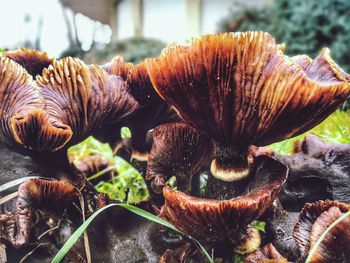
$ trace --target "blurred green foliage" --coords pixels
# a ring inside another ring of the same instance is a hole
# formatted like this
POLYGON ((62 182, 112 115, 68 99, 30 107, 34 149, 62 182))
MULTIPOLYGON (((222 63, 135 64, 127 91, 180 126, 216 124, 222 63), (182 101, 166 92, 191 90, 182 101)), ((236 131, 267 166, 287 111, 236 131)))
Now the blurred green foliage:
POLYGON ((306 54, 312 57, 317 56, 323 47, 328 47, 332 52, 332 56, 337 63, 348 72, 350 71, 350 54, 349 50, 350 36, 350 0, 274 0, 268 5, 260 9, 249 7, 243 7, 241 11, 232 14, 228 17, 222 20, 220 24, 220 31, 237 31, 258 30, 267 31, 273 35, 278 43, 286 43, 286 53, 291 55, 306 54))
MULTIPOLYGON (((87 63, 92 63, 103 64, 109 61, 117 55, 121 55, 125 61, 130 62, 136 64, 142 61, 147 58, 151 58, 158 57, 166 44, 158 40, 147 38, 131 38, 113 43, 107 45, 102 48, 93 48, 87 52, 84 52, 84 54, 75 54, 83 59, 87 63)), ((67 52, 61 55, 64 56, 68 53, 67 52)), ((69 53, 70 57, 73 55, 69 53)))
POLYGON ((275 151, 281 154, 292 154, 293 150, 293 146, 295 142, 299 140, 303 140, 306 134, 313 134, 319 136, 323 140, 327 142, 336 143, 350 143, 350 111, 342 111, 338 110, 331 115, 325 120, 317 126, 312 129, 306 133, 293 138, 276 143, 269 146, 275 151))
POLYGON ((77 145, 70 148, 68 152, 70 158, 77 158, 92 155, 99 155, 109 161, 111 168, 115 167, 116 174, 110 181, 98 183, 95 187, 100 192, 108 194, 112 199, 125 201, 129 203, 137 203, 148 199, 149 196, 147 188, 142 176, 140 174, 134 167, 120 157, 113 155, 113 151, 108 144, 104 144, 100 142, 92 137, 89 138, 77 145))

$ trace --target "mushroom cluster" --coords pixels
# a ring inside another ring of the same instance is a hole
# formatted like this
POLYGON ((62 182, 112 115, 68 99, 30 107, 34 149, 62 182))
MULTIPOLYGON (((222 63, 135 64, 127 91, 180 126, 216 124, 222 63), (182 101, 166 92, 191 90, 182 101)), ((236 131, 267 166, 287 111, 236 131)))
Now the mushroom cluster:
MULTIPOLYGON (((282 190, 288 175, 288 166, 274 156, 253 156, 249 150, 255 146, 265 146, 300 134, 314 127, 340 106, 350 96, 350 77, 331 59, 329 50, 325 48, 314 60, 304 55, 289 57, 284 54, 284 45, 276 44, 272 36, 263 32, 209 34, 192 40, 186 46, 170 45, 157 59, 148 59, 136 65, 126 62, 119 55, 103 66, 89 65, 75 58, 52 59, 45 53, 23 49, 2 53, 0 59, 0 140, 13 149, 38 161, 47 171, 46 175, 64 181, 31 180, 21 185, 15 211, 0 216, 3 232, 2 237, 16 247, 28 243, 36 209, 70 201, 88 184, 83 177, 109 166, 98 156, 74 161, 75 170, 67 158, 67 149, 91 135, 110 144, 118 155, 123 150, 129 152, 128 160, 144 161, 145 168, 144 174, 151 196, 149 209, 184 233, 198 239, 211 249, 221 243, 230 248, 230 253, 251 253, 261 245, 260 234, 252 226, 253 221, 262 217, 282 190), (209 184, 201 193, 199 182, 205 171, 209 181, 214 179, 221 183, 214 191, 221 192, 220 187, 229 188, 229 192, 212 195, 209 184), (121 139, 121 129, 125 126, 131 129, 131 139, 121 139), (175 178, 175 189, 168 184, 170 178, 175 178)), ((327 202, 304 207, 294 234, 304 257, 320 233, 319 222, 323 229, 349 209, 346 204, 327 202)), ((256 262, 261 259, 270 262, 288 262, 272 245, 268 244, 247 258, 245 262, 256 262)), ((187 244, 181 248, 168 249, 161 258, 161 263, 170 260, 186 260, 193 248, 187 244)), ((93 188, 88 188, 99 208, 111 201, 104 196, 96 196, 93 188)), ((336 228, 327 242, 334 236, 338 238, 340 229, 336 228)), ((344 251, 349 240, 345 239, 340 242, 344 251)), ((336 254, 332 249, 326 253, 331 258, 336 254)))

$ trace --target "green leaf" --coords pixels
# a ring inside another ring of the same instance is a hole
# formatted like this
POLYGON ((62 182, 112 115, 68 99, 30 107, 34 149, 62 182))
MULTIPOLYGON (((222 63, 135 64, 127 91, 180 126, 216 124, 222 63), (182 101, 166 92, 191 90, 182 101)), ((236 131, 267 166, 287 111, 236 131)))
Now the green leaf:
POLYGON ((325 230, 317 241, 314 245, 310 251, 308 256, 305 262, 305 263, 309 263, 312 258, 318 247, 325 237, 329 231, 339 223, 345 219, 346 217, 350 216, 350 211, 348 211, 348 212, 344 214, 336 220, 325 230))
POLYGON ((4 50, 0 48, 0 53, 4 52, 4 50))
MULTIPOLYGON (((127 204, 110 204, 100 209, 90 216, 72 235, 58 252, 54 258, 51 262, 54 263, 59 263, 77 241, 87 228, 90 224, 99 214, 107 209, 116 206, 120 206, 136 214, 149 220, 164 226, 170 229, 179 233, 185 235, 174 226, 166 221, 146 211, 134 206, 127 204)), ((186 236, 190 239, 196 244, 207 258, 210 263, 214 263, 214 261, 209 254, 201 244, 195 239, 189 236, 186 236)))
POLYGON ((266 223, 264 221, 254 220, 251 224, 251 226, 257 230, 265 233, 265 229, 266 223))
POLYGON ((121 138, 131 138, 131 132, 129 128, 127 127, 122 127, 121 130, 121 138))
POLYGON ((25 177, 17 179, 14 180, 4 184, 0 186, 0 193, 4 191, 20 184, 26 181, 31 179, 40 178, 39 176, 28 176, 30 177, 25 177))

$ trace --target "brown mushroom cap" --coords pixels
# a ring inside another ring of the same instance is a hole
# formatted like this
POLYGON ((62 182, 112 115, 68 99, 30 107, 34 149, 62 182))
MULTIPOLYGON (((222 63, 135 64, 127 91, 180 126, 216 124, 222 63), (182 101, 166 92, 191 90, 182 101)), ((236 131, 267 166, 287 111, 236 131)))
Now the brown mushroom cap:
POLYGON ((128 119, 125 125, 130 128, 132 135, 131 139, 132 153, 131 158, 142 161, 146 161, 150 150, 149 146, 146 141, 147 132, 157 126, 169 122, 179 121, 177 114, 163 101, 155 91, 150 81, 145 63, 141 63, 137 65, 133 65, 132 63, 126 63, 121 56, 117 56, 109 63, 104 66, 104 67, 108 73, 120 76, 126 81, 130 92, 140 105, 140 110, 128 119))
POLYGON ((3 142, 9 146, 21 152, 26 149, 35 150, 46 150, 53 151, 62 147, 70 138, 72 134, 69 127, 61 123, 52 123, 48 122, 48 117, 44 110, 44 100, 35 81, 33 81, 32 76, 28 74, 26 70, 14 61, 3 56, 0 59, 0 105, 1 109, 0 114, 1 124, 0 133, 0 137, 3 142))
MULTIPOLYGON (((303 257, 306 257, 312 248, 321 236, 331 224, 345 213, 350 210, 350 206, 346 204, 335 201, 319 201, 312 204, 306 204, 300 213, 299 220, 294 229, 293 236, 300 251, 303 257)), ((314 263, 331 262, 348 262, 350 259, 348 252, 350 248, 350 218, 348 217, 336 225, 328 232, 320 244, 317 248, 310 261, 314 263)))
POLYGON ((0 216, 0 222, 6 235, 4 236, 13 246, 18 247, 28 242, 30 238, 30 233, 34 223, 35 214, 38 209, 49 209, 56 212, 63 211, 65 208, 67 203, 77 196, 78 190, 72 185, 66 182, 56 181, 51 181, 40 179, 32 179, 24 183, 19 187, 16 205, 17 210, 16 212, 0 216))
POLYGON ((153 143, 147 165, 146 180, 152 180, 154 188, 153 190, 161 193, 163 187, 165 183, 170 177, 175 176, 177 181, 177 189, 189 193, 191 189, 191 178, 208 164, 212 157, 213 144, 210 138, 202 132, 196 130, 188 125, 179 123, 175 123, 173 124, 166 124, 159 126, 153 130, 153 143))
POLYGON ((53 121, 60 120, 71 128, 73 132, 73 137, 70 144, 77 143, 93 133, 103 125, 120 122, 138 109, 138 104, 128 92, 124 81, 118 77, 113 75, 108 75, 101 67, 94 65, 88 66, 78 59, 70 58, 65 58, 55 63, 47 69, 44 70, 42 76, 37 77, 38 84, 41 88, 41 93, 45 100, 45 110, 52 117, 53 121))
POLYGON ((163 194, 165 199, 165 203, 159 215, 185 233, 196 238, 212 240, 224 240, 228 238, 235 242, 239 242, 241 232, 245 230, 247 225, 262 214, 272 202, 281 189, 286 179, 288 170, 286 166, 279 162, 274 160, 269 157, 262 156, 257 158, 253 168, 253 178, 247 188, 248 189, 244 195, 230 200, 212 200, 193 197, 181 192, 172 190, 166 186, 163 190, 163 194))
POLYGON ((244 259, 244 263, 255 263, 259 262, 264 263, 288 263, 288 260, 281 255, 271 243, 269 243, 257 251, 253 253, 252 253, 244 259))
POLYGON ((14 61, 18 64, 22 66, 33 78, 37 75, 41 75, 43 69, 54 63, 55 59, 50 57, 49 56, 46 52, 42 52, 37 50, 30 50, 25 48, 21 48, 13 51, 8 51, 1 53, 1 56, 9 58, 14 61))
POLYGON ((350 78, 330 59, 328 50, 324 49, 318 57, 307 65, 296 58, 290 58, 284 55, 281 46, 276 44, 274 40, 269 34, 261 32, 247 32, 245 33, 225 33, 213 35, 207 35, 193 40, 186 46, 171 46, 164 50, 160 58, 146 60, 147 67, 151 81, 159 95, 167 102, 174 107, 185 122, 200 130, 206 131, 214 140, 216 145, 216 156, 211 168, 213 174, 220 179, 229 181, 240 180, 248 175, 248 166, 247 157, 249 145, 264 146, 302 133, 318 124, 339 106, 348 96, 350 92, 349 83, 350 78))

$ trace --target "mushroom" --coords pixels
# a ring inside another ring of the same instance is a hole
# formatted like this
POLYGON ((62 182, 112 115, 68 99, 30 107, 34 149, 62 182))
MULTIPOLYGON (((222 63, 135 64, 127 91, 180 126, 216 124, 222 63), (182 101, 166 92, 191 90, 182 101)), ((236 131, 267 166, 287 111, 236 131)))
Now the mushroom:
POLYGON ((58 122, 54 125, 48 121, 48 117, 45 112, 43 99, 35 82, 25 69, 11 59, 1 56, 0 59, 0 119, 1 117, 0 139, 9 147, 22 153, 32 150, 39 151, 45 150, 52 151, 59 149, 70 139, 72 133, 69 127, 63 124, 58 122))
MULTIPOLYGON (((105 158, 99 155, 91 155, 89 156, 85 156, 77 158, 72 162, 73 166, 77 169, 79 173, 83 174, 87 179, 97 173, 109 167, 110 166, 110 162, 105 158)), ((95 184, 101 181, 107 181, 111 178, 112 174, 111 172, 107 172, 95 179, 90 180, 91 183, 95 184)))
POLYGON ((49 56, 46 52, 42 52, 37 50, 30 50, 25 48, 21 48, 14 51, 7 51, 0 54, 2 55, 0 56, 9 58, 13 61, 20 65, 34 78, 38 75, 41 75, 43 69, 48 67, 54 63, 55 59, 49 56))
MULTIPOLYGON (((350 210, 350 205, 334 201, 318 201, 314 203, 307 203, 302 210, 299 217, 299 220, 294 229, 293 236, 298 247, 302 255, 302 259, 307 257, 308 254, 315 244, 330 225, 344 214, 350 210)), ((349 262, 350 260, 349 252, 350 246, 350 218, 347 217, 337 224, 326 234, 310 259, 310 263, 337 262, 349 262)))
POLYGON ((268 157, 262 156, 257 158, 253 166, 254 176, 250 182, 245 193, 238 197, 228 200, 213 200, 195 197, 190 196, 182 192, 173 190, 168 187, 164 187, 163 192, 165 203, 161 209, 160 216, 172 224, 186 234, 205 241, 216 242, 229 239, 236 245, 245 241, 246 234, 246 227, 255 219, 262 215, 280 191, 286 179, 288 170, 285 165, 268 157))
MULTIPOLYGON (((21 153, 29 156, 48 167, 52 177, 53 170, 62 170, 63 174, 69 174, 70 166, 66 153, 68 147, 82 141, 105 126, 120 122, 124 120, 138 109, 139 105, 127 91, 126 83, 120 78, 109 74, 101 67, 94 65, 86 65, 78 59, 68 58, 53 62, 48 68, 44 68, 41 75, 37 75, 35 81, 22 66, 6 56, 0 56, 0 105, 1 109, 0 116, 2 124, 0 128, 0 139, 7 145, 21 153)), ((34 65, 42 57, 28 50, 21 50, 21 63, 28 65, 31 58, 34 65)), ((47 64, 38 62, 39 65, 47 64)))
POLYGON ((132 65, 134 64, 124 62, 123 58, 117 55, 111 62, 103 67, 111 74, 120 76, 127 82, 130 92, 139 104, 140 106, 140 110, 126 121, 126 125, 130 128, 132 136, 131 137, 131 142, 132 150, 131 159, 142 161, 147 161, 149 151, 151 144, 147 143, 147 132, 159 125, 166 123, 179 121, 177 114, 163 101, 155 91, 150 81, 147 71, 145 63, 141 63, 137 65, 132 65))
POLYGON ((158 59, 149 59, 145 61, 151 82, 160 96, 175 109, 184 121, 199 130, 206 131, 215 142, 215 157, 211 164, 211 172, 217 178, 224 181, 237 181, 249 176, 248 149, 249 145, 264 146, 303 133, 318 124, 343 103, 350 93, 350 77, 330 58, 328 49, 323 49, 320 55, 314 60, 297 57, 290 58, 283 54, 283 46, 276 44, 274 39, 266 32, 246 32, 244 33, 224 33, 213 35, 206 35, 190 41, 187 46, 172 45, 165 49, 158 59))
POLYGON ((35 214, 38 209, 49 209, 53 211, 59 212, 64 210, 67 203, 77 196, 78 190, 72 185, 70 183, 57 181, 51 181, 40 179, 31 179, 24 183, 19 187, 16 205, 17 211, 14 213, 10 213, 0 216, 0 221, 2 224, 2 228, 5 235, 1 235, 15 247, 19 247, 28 242, 30 238, 30 233, 35 221, 35 214))
POLYGON ((211 159, 212 155, 213 144, 210 138, 205 134, 185 124, 179 123, 172 123, 159 126, 153 130, 153 143, 147 165, 146 180, 151 181, 152 189, 155 193, 161 193, 166 181, 174 175, 176 178, 177 189, 190 194, 191 188, 192 177, 206 167, 211 159))
POLYGON ((271 243, 269 243, 257 251, 252 253, 246 257, 245 256, 244 263, 255 263, 259 262, 270 263, 288 263, 288 260, 281 255, 271 243))

